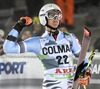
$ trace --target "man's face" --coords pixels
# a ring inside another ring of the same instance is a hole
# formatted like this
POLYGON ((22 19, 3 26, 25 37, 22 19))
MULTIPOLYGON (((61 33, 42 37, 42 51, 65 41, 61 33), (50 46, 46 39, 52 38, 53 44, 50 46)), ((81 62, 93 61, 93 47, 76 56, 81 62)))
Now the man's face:
POLYGON ((62 17, 62 15, 60 11, 56 10, 50 10, 52 11, 48 11, 46 16, 48 20, 48 25, 49 25, 54 28, 57 28, 62 17))
POLYGON ((59 21, 57 17, 53 18, 55 19, 49 19, 48 21, 48 25, 49 25, 54 28, 57 28, 59 24, 59 21))

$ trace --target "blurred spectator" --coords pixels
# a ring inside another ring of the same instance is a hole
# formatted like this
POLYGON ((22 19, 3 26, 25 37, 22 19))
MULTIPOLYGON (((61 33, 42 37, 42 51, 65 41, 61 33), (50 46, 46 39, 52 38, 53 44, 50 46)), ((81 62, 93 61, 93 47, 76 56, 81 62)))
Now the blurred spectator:
POLYGON ((67 25, 65 23, 61 23, 60 28, 59 26, 59 30, 64 32, 68 32, 67 25))
POLYGON ((4 41, 4 37, 5 33, 2 28, 1 30, 0 28, 0 43, 2 41, 3 42, 4 41))
POLYGON ((100 51, 100 36, 99 39, 98 37, 94 43, 94 49, 98 51, 99 53, 100 51))
POLYGON ((4 32, 1 28, 0 30, 0 55, 3 55, 4 54, 3 47, 4 38, 3 38, 5 33, 4 32))
POLYGON ((1 55, 5 54, 3 50, 3 42, 1 43, 0 41, 0 55, 1 55))
POLYGON ((74 16, 73 18, 74 14, 74 0, 55 0, 55 3, 61 8, 63 16, 62 21, 63 23, 67 23, 67 28, 72 29, 73 29, 74 25, 74 16))
POLYGON ((26 30, 22 32, 20 38, 19 37, 18 42, 21 41, 25 40, 31 37, 32 37, 31 31, 30 30, 26 30))
POLYGON ((33 29, 32 34, 33 38, 35 36, 41 36, 44 32, 45 31, 43 26, 41 25, 38 17, 36 16, 34 16, 33 19, 33 29))

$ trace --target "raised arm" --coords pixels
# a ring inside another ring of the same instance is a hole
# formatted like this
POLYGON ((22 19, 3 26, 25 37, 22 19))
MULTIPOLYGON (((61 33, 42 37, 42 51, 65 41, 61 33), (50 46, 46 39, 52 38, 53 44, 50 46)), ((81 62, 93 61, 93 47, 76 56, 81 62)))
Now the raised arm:
MULTIPOLYGON (((32 24, 32 19, 29 17, 28 16, 22 17, 20 19, 13 27, 13 28, 10 33, 8 34, 7 39, 5 41, 3 45, 3 49, 5 53, 21 53, 22 52, 22 50, 24 50, 24 49, 21 49, 22 47, 24 45, 22 44, 23 42, 20 42, 19 44, 17 42, 18 37, 20 34, 21 31, 22 31, 23 27, 28 26, 32 24)), ((24 51, 23 52, 24 52, 24 51)))

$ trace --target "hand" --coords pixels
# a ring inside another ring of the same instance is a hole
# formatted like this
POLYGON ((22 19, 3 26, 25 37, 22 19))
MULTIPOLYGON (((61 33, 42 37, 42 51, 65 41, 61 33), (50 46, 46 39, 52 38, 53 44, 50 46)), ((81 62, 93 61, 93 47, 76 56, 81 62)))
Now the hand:
POLYGON ((24 26, 28 26, 32 24, 32 22, 33 22, 31 18, 27 16, 23 17, 22 16, 18 22, 20 25, 24 27, 24 26))
POLYGON ((17 30, 20 35, 21 30, 22 32, 23 27, 31 25, 33 22, 31 18, 27 16, 23 17, 21 17, 19 21, 12 27, 17 30))
POLYGON ((83 86, 87 86, 89 83, 91 76, 91 70, 88 69, 84 71, 80 74, 78 81, 80 85, 81 84, 83 86))

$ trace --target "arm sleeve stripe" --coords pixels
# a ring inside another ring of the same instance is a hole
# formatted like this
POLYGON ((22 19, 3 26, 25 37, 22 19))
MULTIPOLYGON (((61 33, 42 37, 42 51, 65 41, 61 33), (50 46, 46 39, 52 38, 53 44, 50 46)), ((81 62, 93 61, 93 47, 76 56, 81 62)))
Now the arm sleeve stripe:
POLYGON ((11 35, 8 35, 7 40, 15 42, 17 39, 17 38, 11 35))
POLYGON ((20 42, 18 43, 20 47, 20 53, 24 53, 25 51, 25 47, 23 42, 20 42))

